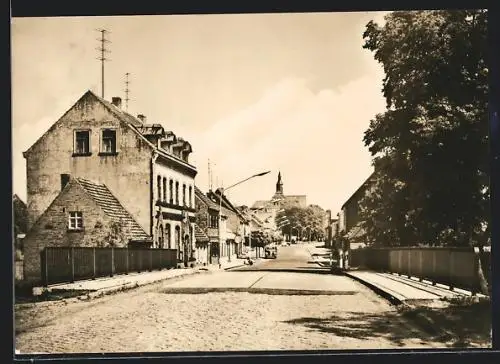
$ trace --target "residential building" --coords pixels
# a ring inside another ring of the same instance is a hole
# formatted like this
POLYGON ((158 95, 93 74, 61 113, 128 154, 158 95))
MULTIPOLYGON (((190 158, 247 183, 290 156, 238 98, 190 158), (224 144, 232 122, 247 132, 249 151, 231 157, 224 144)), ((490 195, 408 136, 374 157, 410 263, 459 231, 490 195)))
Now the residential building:
MULTIPOLYGON (((27 167, 27 199, 29 228, 37 225, 36 233, 42 235, 38 221, 60 194, 69 181, 83 179, 108 190, 147 236, 139 240, 131 240, 128 246, 174 248, 178 250, 178 260, 187 264, 193 252, 194 236, 194 180, 197 173, 196 168, 189 163, 189 156, 192 151, 190 144, 170 131, 165 130, 161 124, 148 124, 145 115, 133 116, 122 109, 120 97, 113 97, 112 102, 103 99, 89 90, 24 153, 27 167)), ((57 225, 66 236, 62 241, 77 244, 71 227, 75 217, 80 217, 85 227, 89 226, 86 214, 77 204, 70 210, 63 206, 67 226, 57 225)), ((25 245, 31 244, 31 255, 24 258, 39 260, 41 250, 44 246, 32 231, 25 239, 25 245)), ((50 240, 47 244, 59 244, 50 240)), ((36 273, 30 270, 30 275, 36 273)), ((67 196, 68 201, 73 197, 67 196)))
POLYGON ((227 259, 231 259, 235 258, 243 252, 243 242, 245 238, 246 226, 249 223, 245 217, 231 202, 221 191, 219 188, 215 191, 210 191, 206 194, 212 201, 222 206, 222 212, 226 219, 225 244, 221 248, 221 257, 227 259))
MULTIPOLYGON (((374 173, 372 173, 362 184, 349 198, 342 206, 341 211, 339 214, 339 231, 345 233, 348 240, 353 240, 362 237, 365 233, 362 227, 361 213, 361 209, 360 202, 368 192, 369 194, 374 178, 374 173)), ((364 246, 364 243, 354 242, 351 245, 351 249, 364 246)))
POLYGON ((195 195, 196 217, 195 236, 196 240, 195 247, 196 251, 195 256, 199 264, 219 264, 220 246, 219 219, 219 205, 214 202, 203 193, 199 188, 195 186, 195 195))

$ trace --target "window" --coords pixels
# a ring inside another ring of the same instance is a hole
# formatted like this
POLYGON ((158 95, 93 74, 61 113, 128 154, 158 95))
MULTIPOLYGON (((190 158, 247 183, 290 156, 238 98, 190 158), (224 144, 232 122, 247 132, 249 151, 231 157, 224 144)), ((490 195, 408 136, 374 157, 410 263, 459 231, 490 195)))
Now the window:
POLYGON ((174 200, 173 186, 173 182, 172 178, 169 182, 169 190, 170 204, 173 204, 174 200))
POLYGON ((166 178, 163 178, 163 201, 166 202, 167 200, 167 193, 166 178))
POLYGON ((210 215, 210 228, 218 228, 218 216, 214 215, 210 215))
POLYGON ((105 154, 112 154, 116 153, 116 130, 108 129, 104 129, 102 132, 102 139, 101 152, 105 154))
POLYGON ((161 176, 157 176, 157 200, 160 201, 161 199, 161 176))
POLYGON ((189 207, 192 207, 192 188, 193 187, 189 186, 189 207))
POLYGON ((175 197, 176 205, 179 205, 179 182, 176 182, 175 187, 176 185, 175 197))
POLYGON ((72 211, 74 212, 69 212, 69 221, 68 228, 71 230, 78 230, 83 229, 83 216, 82 212, 78 212, 72 211))
POLYGON ((86 155, 90 153, 90 131, 88 130, 82 130, 78 131, 75 131, 74 153, 76 155, 86 155))
POLYGON ((183 184, 182 194, 183 200, 183 206, 186 206, 186 186, 187 185, 183 184))

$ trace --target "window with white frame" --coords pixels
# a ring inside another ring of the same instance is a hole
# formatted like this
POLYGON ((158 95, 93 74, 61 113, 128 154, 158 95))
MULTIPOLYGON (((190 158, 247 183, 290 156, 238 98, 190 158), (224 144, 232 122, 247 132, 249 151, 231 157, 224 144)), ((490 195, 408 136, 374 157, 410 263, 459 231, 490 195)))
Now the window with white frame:
POLYGON ((74 154, 79 155, 84 155, 90 153, 90 130, 77 130, 76 132, 75 130, 74 150, 74 154))
POLYGON ((69 214, 68 229, 71 230, 76 230, 83 229, 83 213, 78 211, 70 211, 69 214))
POLYGON ((101 151, 102 153, 111 154, 116 153, 116 130, 110 129, 103 129, 102 132, 102 136, 101 151))

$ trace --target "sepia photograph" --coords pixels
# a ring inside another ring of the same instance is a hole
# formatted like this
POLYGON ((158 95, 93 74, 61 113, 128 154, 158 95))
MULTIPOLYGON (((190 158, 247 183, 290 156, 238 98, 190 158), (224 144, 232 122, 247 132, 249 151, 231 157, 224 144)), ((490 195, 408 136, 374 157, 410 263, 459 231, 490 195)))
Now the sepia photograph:
POLYGON ((343 11, 339 12, 50 17, 12 17, 11 22, 12 105, 12 224, 15 354, 171 353, 324 350, 492 349, 492 310, 489 95, 487 9, 453 10, 343 11))

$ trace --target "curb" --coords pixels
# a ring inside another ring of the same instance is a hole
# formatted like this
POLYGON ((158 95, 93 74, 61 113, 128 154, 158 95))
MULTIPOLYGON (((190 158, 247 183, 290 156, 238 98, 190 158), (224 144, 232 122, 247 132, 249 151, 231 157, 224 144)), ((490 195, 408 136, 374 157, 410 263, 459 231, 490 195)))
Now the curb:
POLYGON ((344 275, 361 283, 371 289, 376 293, 397 306, 400 313, 404 313, 406 311, 408 314, 408 318, 412 320, 415 324, 425 331, 434 333, 436 336, 456 338, 456 335, 438 326, 431 318, 424 314, 419 312, 411 312, 417 307, 406 302, 402 299, 395 296, 383 289, 358 277, 357 277, 346 272, 343 272, 344 275))
POLYGON ((177 279, 192 275, 204 273, 209 271, 195 270, 197 271, 188 272, 179 275, 157 279, 140 283, 136 281, 109 287, 98 290, 88 292, 88 293, 69 298, 46 301, 14 304, 17 309, 43 307, 54 305, 65 305, 71 303, 86 301, 114 293, 128 290, 173 279, 177 279))
POLYGON ((395 296, 383 289, 374 284, 368 282, 356 276, 352 275, 347 272, 343 271, 342 274, 350 278, 355 280, 360 283, 366 286, 382 297, 386 299, 393 304, 398 305, 404 304, 404 300, 395 296))

